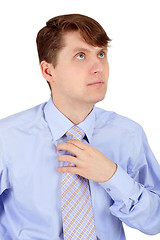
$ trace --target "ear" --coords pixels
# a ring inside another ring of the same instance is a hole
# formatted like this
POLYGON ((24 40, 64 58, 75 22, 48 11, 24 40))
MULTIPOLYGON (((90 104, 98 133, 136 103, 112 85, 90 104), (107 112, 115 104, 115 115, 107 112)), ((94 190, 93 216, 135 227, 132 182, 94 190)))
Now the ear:
POLYGON ((42 61, 40 65, 41 71, 43 76, 49 83, 53 82, 54 78, 54 76, 53 78, 54 68, 52 64, 45 61, 42 61))

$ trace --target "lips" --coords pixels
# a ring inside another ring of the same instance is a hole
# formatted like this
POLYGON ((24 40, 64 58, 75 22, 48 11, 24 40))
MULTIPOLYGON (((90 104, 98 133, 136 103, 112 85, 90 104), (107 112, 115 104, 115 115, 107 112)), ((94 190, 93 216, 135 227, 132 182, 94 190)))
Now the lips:
POLYGON ((93 86, 91 85, 95 86, 94 85, 96 86, 104 84, 104 82, 102 81, 98 81, 88 84, 88 86, 93 86))

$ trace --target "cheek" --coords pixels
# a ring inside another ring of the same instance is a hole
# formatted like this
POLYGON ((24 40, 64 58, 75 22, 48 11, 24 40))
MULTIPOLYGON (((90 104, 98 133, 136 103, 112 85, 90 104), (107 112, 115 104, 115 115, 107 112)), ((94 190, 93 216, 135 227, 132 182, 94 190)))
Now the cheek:
POLYGON ((107 63, 104 67, 104 75, 107 80, 108 80, 109 74, 109 64, 107 63))
POLYGON ((68 81, 71 85, 72 86, 76 84, 76 86, 79 86, 79 88, 85 84, 87 76, 87 70, 84 68, 86 67, 74 66, 72 67, 69 69, 68 68, 66 76, 68 79, 68 81))
POLYGON ((87 78, 89 78, 87 68, 86 70, 86 66, 83 66, 79 64, 78 67, 76 64, 72 63, 73 64, 63 64, 59 65, 56 71, 55 79, 57 87, 62 91, 64 90, 68 92, 69 91, 74 91, 75 87, 79 86, 78 87, 80 92, 80 88, 82 90, 87 81, 87 78))
POLYGON ((70 69, 70 73, 73 75, 79 77, 77 76, 83 75, 84 75, 84 74, 87 70, 85 69, 87 69, 85 65, 80 64, 78 65, 73 65, 70 69))
POLYGON ((72 64, 66 65, 68 64, 64 65, 61 67, 60 74, 66 76, 64 77, 69 78, 78 77, 79 75, 83 75, 84 67, 78 65, 78 66, 74 64, 72 64))
POLYGON ((57 84, 57 85, 61 86, 62 84, 62 86, 68 83, 69 79, 70 81, 71 72, 69 67, 66 66, 68 65, 58 65, 60 66, 56 69, 55 76, 55 80, 57 84))
POLYGON ((108 75, 109 73, 109 64, 107 60, 107 66, 106 69, 108 75))

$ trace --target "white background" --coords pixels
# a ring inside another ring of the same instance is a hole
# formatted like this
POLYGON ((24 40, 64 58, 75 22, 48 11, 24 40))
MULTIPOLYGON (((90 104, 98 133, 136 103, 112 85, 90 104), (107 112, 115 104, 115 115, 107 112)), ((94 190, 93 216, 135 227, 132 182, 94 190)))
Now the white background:
MULTIPOLYGON (((108 110, 112 110, 122 115, 124 115, 136 121, 142 125, 147 135, 151 148, 160 163, 160 145, 159 141, 160 129, 160 61, 160 11, 159 0, 102 0, 96 1, 84 0, 74 1, 34 0, 30 1, 12 0, 8 0, 0 2, 0 119, 15 113, 32 107, 48 100, 50 96, 50 91, 47 84, 41 75, 35 41, 37 33, 45 24, 47 20, 57 15, 72 13, 79 13, 87 15, 96 19, 104 28, 112 41, 109 51, 110 74, 108 91, 105 99, 96 105, 108 110)), ((126 236, 128 240, 145 240, 149 239, 156 240, 160 239, 160 234, 156 236, 148 236, 138 231, 125 226, 126 236)))

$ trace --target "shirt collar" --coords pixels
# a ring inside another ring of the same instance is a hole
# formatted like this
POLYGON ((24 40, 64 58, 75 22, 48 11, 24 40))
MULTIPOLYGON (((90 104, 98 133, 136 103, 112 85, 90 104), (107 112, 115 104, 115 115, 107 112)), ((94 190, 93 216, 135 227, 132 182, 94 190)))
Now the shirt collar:
MULTIPOLYGON (((57 140, 63 136, 74 124, 64 115, 57 109, 52 100, 52 98, 51 96, 49 100, 46 104, 44 108, 45 119, 47 122, 51 131, 54 140, 57 140)), ((79 124, 77 126, 81 128, 85 133, 89 141, 90 144, 91 142, 91 140, 95 123, 95 106, 94 106, 90 114, 79 124)))

